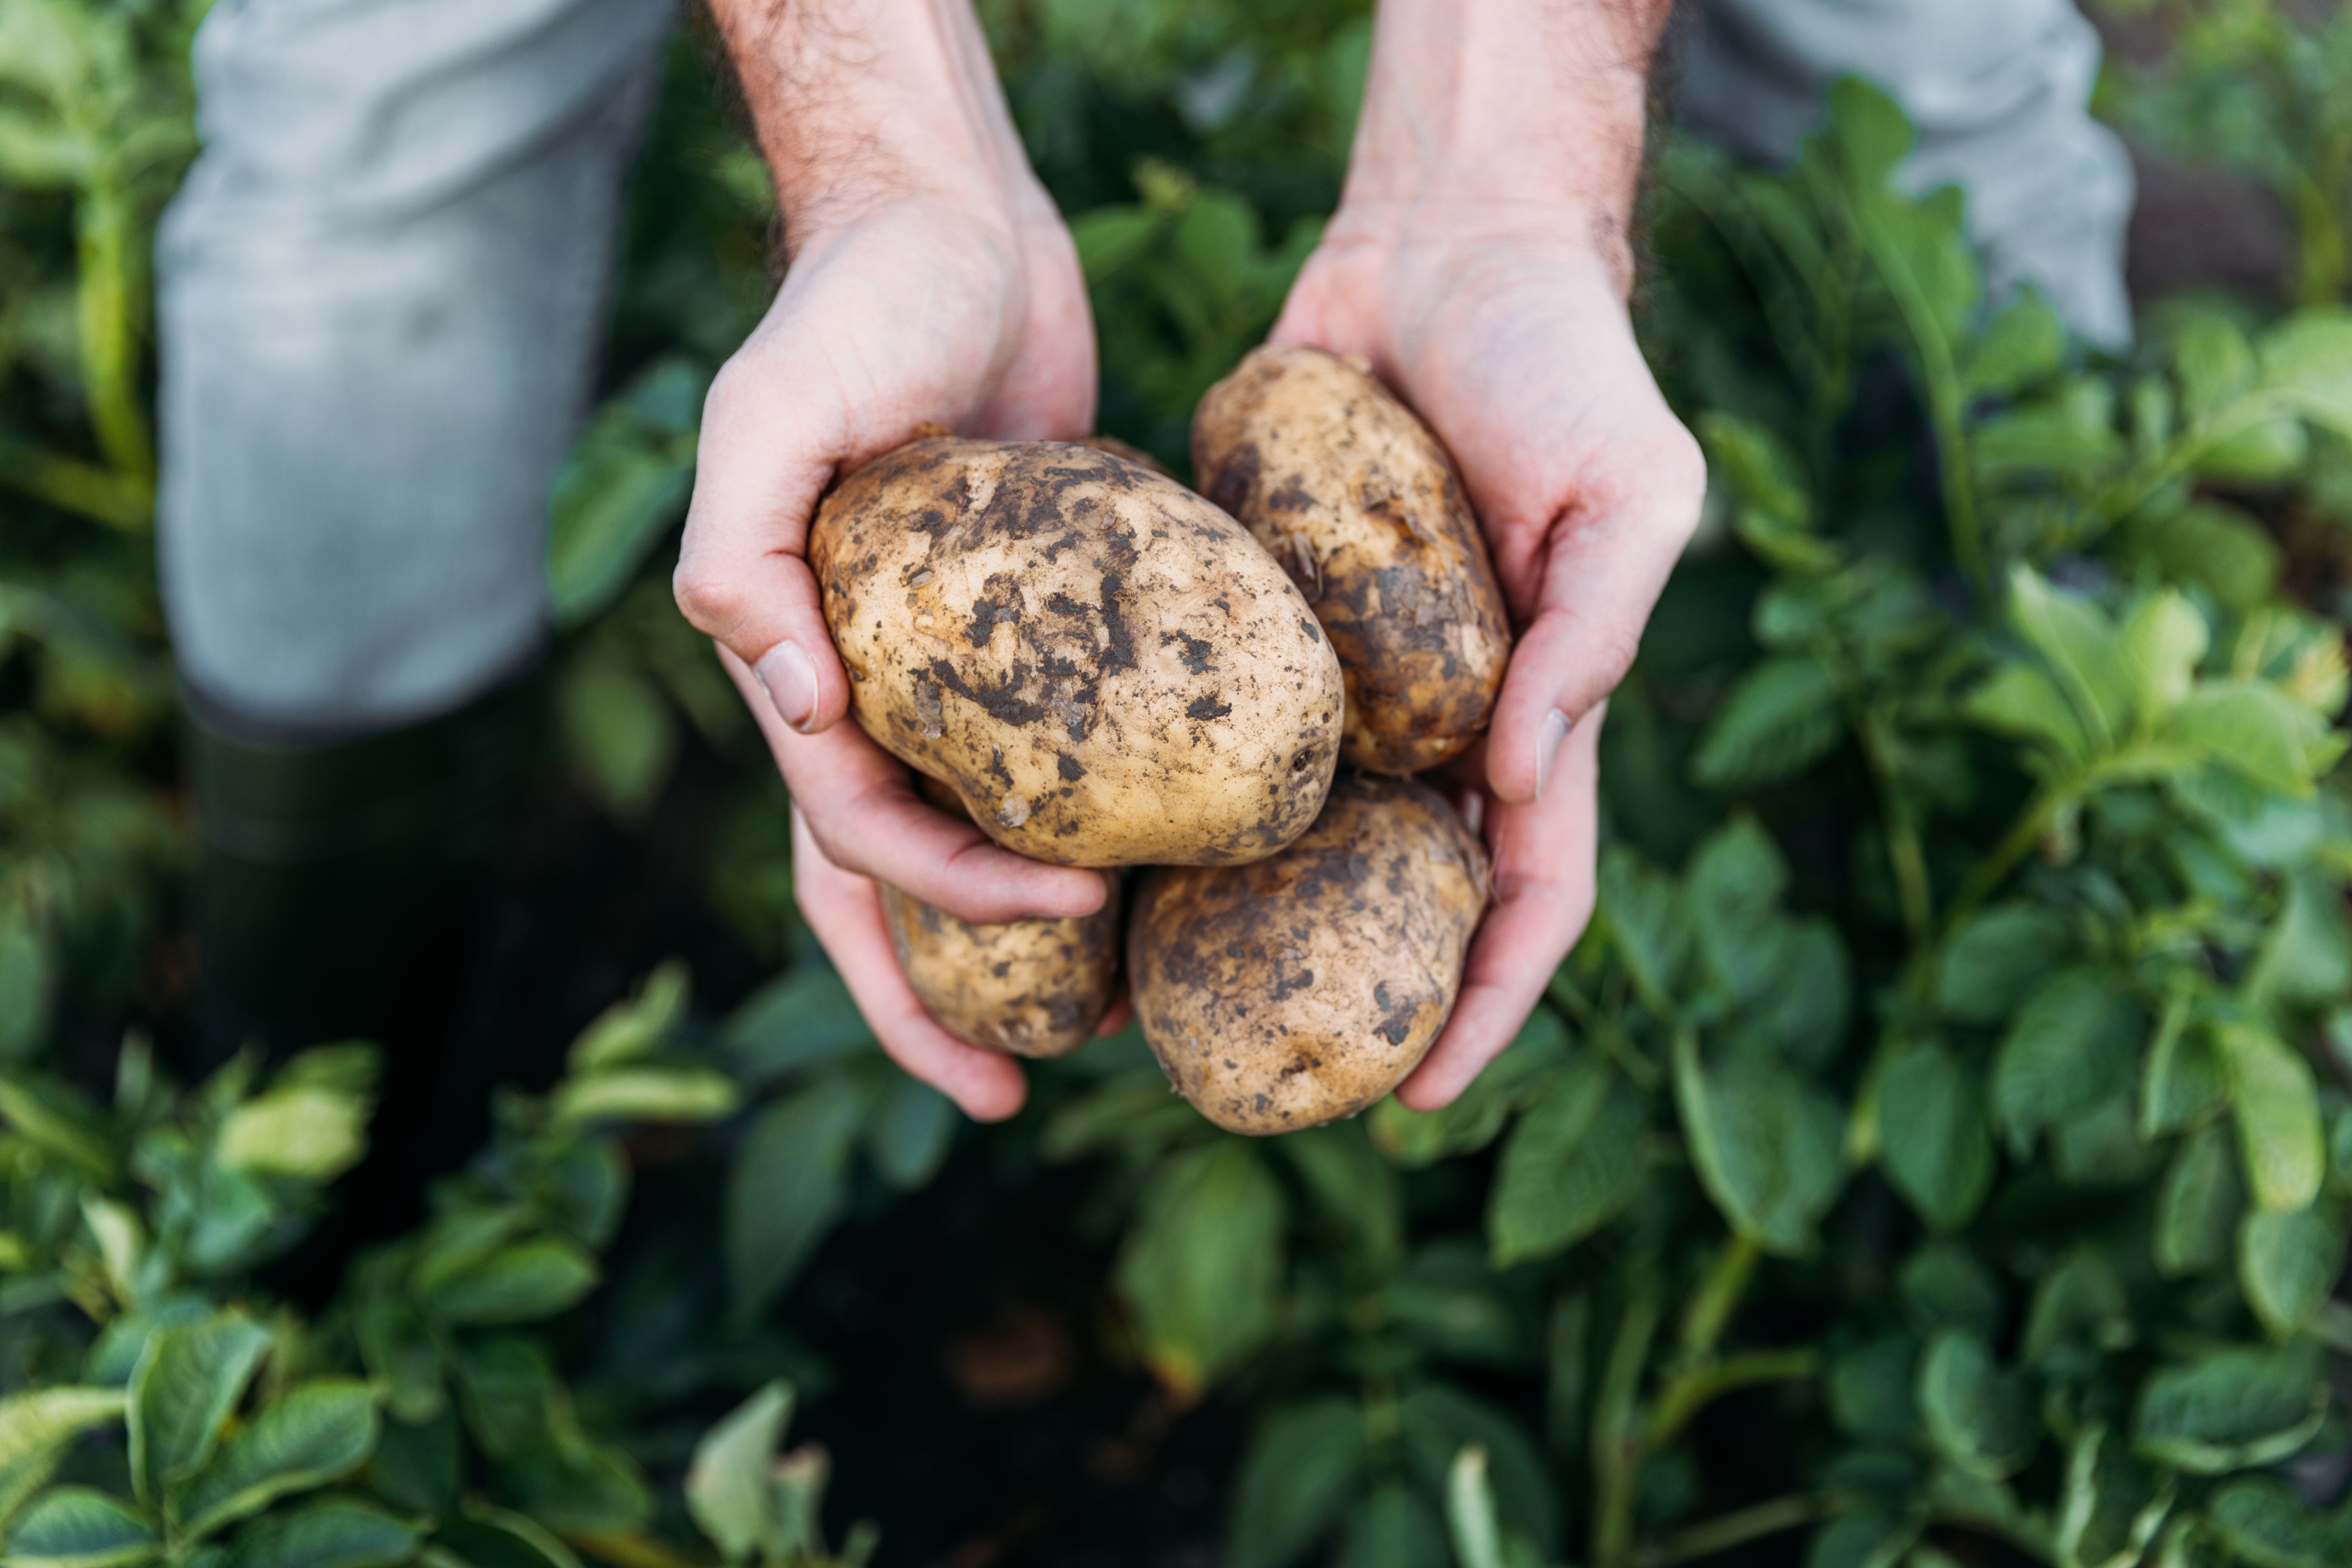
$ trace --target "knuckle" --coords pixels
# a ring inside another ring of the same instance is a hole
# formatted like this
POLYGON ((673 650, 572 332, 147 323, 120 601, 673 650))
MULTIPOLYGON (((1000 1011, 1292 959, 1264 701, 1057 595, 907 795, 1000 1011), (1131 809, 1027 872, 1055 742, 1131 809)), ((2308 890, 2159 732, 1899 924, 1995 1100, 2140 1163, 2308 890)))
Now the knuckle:
POLYGON ((683 557, 673 576, 673 594, 680 610, 688 622, 709 636, 721 637, 740 622, 746 606, 741 591, 727 574, 713 569, 709 560, 691 554, 683 557))

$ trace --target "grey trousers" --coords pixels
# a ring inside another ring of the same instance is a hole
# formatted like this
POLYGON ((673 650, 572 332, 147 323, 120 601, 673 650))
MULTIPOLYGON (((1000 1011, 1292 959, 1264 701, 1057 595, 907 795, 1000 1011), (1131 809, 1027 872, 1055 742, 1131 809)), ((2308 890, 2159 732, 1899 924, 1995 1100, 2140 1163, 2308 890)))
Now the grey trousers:
MULTIPOLYGON (((158 246, 163 468, 158 554, 182 678, 209 723, 255 740, 331 738, 383 730, 454 709, 529 660, 546 635, 545 495, 585 412, 612 271, 621 188, 641 133, 675 0, 219 0, 199 31, 194 61, 204 151, 167 216, 158 246)), ((2111 343, 2129 338, 2120 256, 2132 185, 2121 148, 2086 113, 2099 46, 2068 0, 1701 0, 1685 47, 1681 110, 1691 124, 1742 154, 1778 163, 1818 115, 1825 81, 1851 69, 1879 79, 1924 128, 1906 178, 1922 187, 1956 180, 1969 190, 1972 229, 1997 281, 2034 281, 2083 335, 2111 343)))

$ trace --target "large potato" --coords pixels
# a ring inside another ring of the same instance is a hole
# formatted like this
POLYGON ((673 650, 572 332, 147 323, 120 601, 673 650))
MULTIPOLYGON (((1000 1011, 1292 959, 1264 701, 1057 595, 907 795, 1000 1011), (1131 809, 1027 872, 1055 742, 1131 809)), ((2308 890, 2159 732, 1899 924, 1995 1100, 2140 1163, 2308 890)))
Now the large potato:
POLYGON ((1299 345, 1267 345, 1254 352, 1200 403, 1192 428, 1192 457, 1204 494, 1240 521, 1292 575, 1329 635, 1345 671, 1348 701, 1342 761, 1375 772, 1402 775, 1433 766, 1467 748, 1489 721, 1512 645, 1507 616, 1482 536, 1450 458, 1433 434, 1360 364, 1299 345))
POLYGON ((1107 900, 1095 915, 1067 919, 1034 919, 993 925, 973 925, 885 884, 881 889, 885 915, 895 951, 913 991, 935 1020, 950 1033, 971 1044, 1023 1057, 1051 1058, 1070 1052, 1089 1039, 1118 993, 1119 911, 1118 875, 1106 871, 1107 900))
POLYGON ((822 505, 808 546, 834 640, 851 675, 853 711, 867 733, 913 768, 951 784, 976 821, 1003 846, 1045 862, 1087 867, 1240 862, 1271 854, 1307 828, 1328 792, 1338 752, 1344 697, 1338 660, 1297 589, 1234 521, 1173 480, 1112 454, 1070 443, 1011 444, 936 437, 914 441, 853 473, 822 505))
POLYGON ((1128 973, 1143 1032, 1174 1086, 1213 1122, 1240 1133, 1275 1133, 1350 1115, 1386 1095, 1420 1061, 1450 1013, 1459 987, 1466 948, 1485 907, 1490 875, 1484 847, 1444 798, 1416 781, 1349 774, 1339 782, 1315 826, 1279 855, 1244 867, 1166 868, 1148 873, 1129 921, 1128 973))

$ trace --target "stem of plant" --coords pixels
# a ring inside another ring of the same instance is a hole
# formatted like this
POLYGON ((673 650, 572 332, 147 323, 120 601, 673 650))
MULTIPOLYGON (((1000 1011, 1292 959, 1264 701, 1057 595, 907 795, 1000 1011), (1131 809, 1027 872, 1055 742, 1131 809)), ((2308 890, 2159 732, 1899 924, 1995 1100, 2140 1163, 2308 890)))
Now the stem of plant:
POLYGON ((1932 889, 1917 826, 1896 773, 1885 725, 1874 712, 1859 710, 1853 717, 1870 768, 1879 785, 1885 815, 1885 828, 1890 868, 1895 880, 1899 905, 1907 932, 1915 946, 1927 941, 1934 926, 1932 889))
POLYGON ((1639 1557, 1640 1568, 1664 1568, 1718 1553, 1759 1538, 1801 1526, 1842 1511, 1848 1503, 1840 1494, 1826 1492, 1772 1500, 1686 1528, 1668 1539, 1660 1549, 1639 1557))
POLYGON ((1660 1315, 1660 1303, 1654 1289, 1641 1289, 1626 1304, 1612 1345, 1596 1405, 1591 1435, 1595 1498, 1592 1551, 1594 1568, 1633 1568, 1638 1471, 1643 1457, 1643 1436, 1634 1414, 1641 1379, 1660 1315))
POLYGON ((100 447, 112 466, 135 478, 152 480, 155 469, 153 447, 136 384, 138 288, 132 235, 136 227, 128 194, 122 187, 118 171, 104 163, 81 191, 77 209, 79 261, 78 317, 91 416, 100 447))
POLYGON ((1937 442, 1954 558, 1979 594, 1988 589, 1988 574, 1980 520, 1968 460, 1961 391, 1949 343, 1927 306, 1917 281, 1897 247, 1867 213, 1857 215, 1863 240, 1896 304, 1913 343, 1937 442))
POLYGON ((2021 860, 2040 843, 2050 824, 2072 792, 2044 787, 2036 795, 1993 851, 1972 870, 1944 913, 1941 934, 1948 937, 2000 887, 2021 860))

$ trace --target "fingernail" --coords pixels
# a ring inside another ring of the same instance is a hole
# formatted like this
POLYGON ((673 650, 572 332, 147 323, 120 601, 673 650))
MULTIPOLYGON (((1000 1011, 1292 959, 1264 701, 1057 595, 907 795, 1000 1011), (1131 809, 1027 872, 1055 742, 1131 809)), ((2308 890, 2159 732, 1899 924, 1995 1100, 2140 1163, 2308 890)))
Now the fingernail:
POLYGON ((818 693, 817 676, 810 658, 795 644, 788 641, 778 645, 761 658, 752 671, 783 721, 796 731, 804 731, 814 712, 818 693))
POLYGON ((1570 721, 1565 713, 1555 708, 1548 713, 1540 727, 1536 744, 1536 796, 1540 800, 1544 787, 1551 773, 1560 747, 1570 729, 1570 721))

